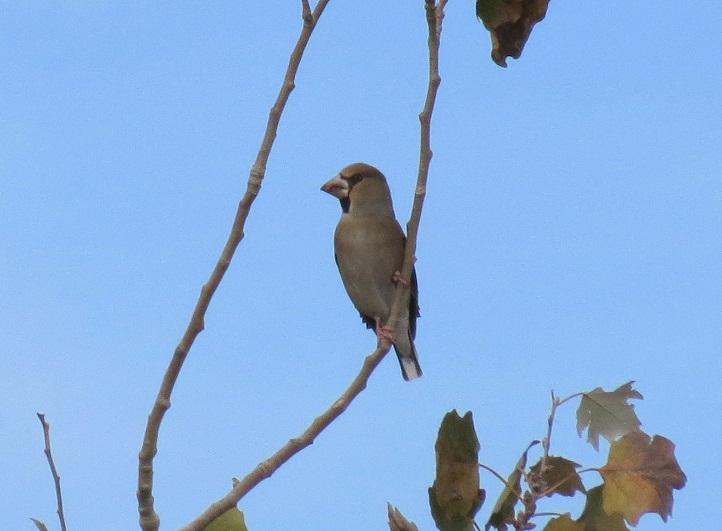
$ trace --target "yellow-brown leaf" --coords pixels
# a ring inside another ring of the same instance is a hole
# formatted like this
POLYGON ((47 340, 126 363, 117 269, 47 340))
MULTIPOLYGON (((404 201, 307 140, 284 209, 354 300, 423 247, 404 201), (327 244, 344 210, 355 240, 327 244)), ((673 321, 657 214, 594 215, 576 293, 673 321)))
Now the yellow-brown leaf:
POLYGON ((544 528, 544 531, 586 531, 584 524, 572 519, 569 513, 567 513, 559 517, 550 520, 544 528))
POLYGON ((634 526, 642 515, 649 512, 657 512, 665 522, 672 511, 673 500, 672 489, 682 489, 686 483, 686 477, 674 456, 674 444, 664 437, 657 435, 652 438, 642 432, 632 432, 623 437, 611 446, 607 464, 599 470, 604 478, 604 510, 608 513, 619 513, 634 526))
POLYGON ((535 484, 539 484, 539 490, 536 494, 546 492, 549 497, 556 493, 565 496, 573 496, 577 491, 584 492, 584 486, 579 475, 576 470, 580 465, 574 462, 559 456, 548 456, 545 461, 542 459, 530 468, 531 477, 535 479, 535 484), (542 464, 544 462, 545 468, 542 472, 542 464))

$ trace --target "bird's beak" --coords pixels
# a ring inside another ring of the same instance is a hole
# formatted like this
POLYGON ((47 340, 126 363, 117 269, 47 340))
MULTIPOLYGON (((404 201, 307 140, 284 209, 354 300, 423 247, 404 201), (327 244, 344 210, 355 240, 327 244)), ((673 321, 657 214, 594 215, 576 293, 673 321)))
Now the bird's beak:
POLYGON ((322 185, 320 189, 340 199, 348 197, 349 186, 347 180, 340 177, 340 175, 337 175, 322 185))

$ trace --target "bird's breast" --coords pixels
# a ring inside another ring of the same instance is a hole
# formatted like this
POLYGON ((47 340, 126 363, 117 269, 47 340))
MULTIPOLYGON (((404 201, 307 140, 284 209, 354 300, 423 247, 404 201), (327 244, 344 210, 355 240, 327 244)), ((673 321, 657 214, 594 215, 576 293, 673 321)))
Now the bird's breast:
POLYGON ((404 237, 402 230, 394 218, 374 216, 364 217, 344 215, 337 226, 334 240, 336 256, 340 273, 345 287, 353 303, 362 314, 384 320, 388 317, 394 289, 392 274, 401 267, 403 259, 404 237))

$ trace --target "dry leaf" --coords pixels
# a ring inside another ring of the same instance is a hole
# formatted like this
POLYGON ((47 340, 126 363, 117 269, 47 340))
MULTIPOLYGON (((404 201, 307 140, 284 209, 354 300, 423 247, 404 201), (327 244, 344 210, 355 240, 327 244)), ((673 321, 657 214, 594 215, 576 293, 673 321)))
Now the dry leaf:
POLYGON ((585 492, 584 486, 579 475, 575 469, 581 466, 574 462, 558 456, 547 456, 545 464, 545 471, 541 470, 543 459, 540 459, 530 470, 535 485, 540 485, 540 490, 536 494, 549 490, 546 496, 550 497, 554 494, 560 494, 564 496, 572 496, 578 491, 585 492))
POLYGON ((418 527, 412 522, 406 519, 400 511, 389 503, 387 503, 387 512, 388 514, 390 531, 418 531, 418 527))
POLYGON ((476 0, 476 13, 490 32, 492 43, 491 57, 498 66, 506 67, 506 57, 519 58, 535 24, 543 19, 547 10, 549 0, 476 0))
POLYGON ((436 477, 433 484, 429 489, 429 499, 432 515, 438 528, 442 530, 471 528, 474 516, 483 503, 485 494, 480 488, 478 459, 479 443, 474 429, 472 413, 468 411, 462 419, 455 410, 446 414, 440 427, 435 447, 436 451, 436 477))
POLYGON ((580 436, 584 429, 588 429, 587 439, 595 449, 599 450, 599 434, 603 435, 609 442, 613 442, 617 437, 638 430, 641 423, 634 412, 634 406, 628 403, 628 399, 643 399, 642 395, 631 387, 634 382, 629 382, 609 393, 599 387, 589 392, 584 393, 579 407, 577 411, 577 430, 580 436))
POLYGON ((522 473, 526 465, 528 452, 531 447, 538 443, 538 441, 533 441, 521 456, 514 469, 507 479, 507 484, 500 495, 485 526, 487 531, 492 527, 498 530, 506 530, 506 524, 514 518, 515 512, 515 507, 521 494, 521 486, 520 481, 522 473))
POLYGON ((587 492, 587 501, 583 512, 578 521, 584 525, 584 531, 629 531, 622 516, 618 514, 607 514, 604 509, 603 504, 603 484, 591 489, 587 492))
POLYGON ((567 513, 559 517, 550 520, 544 528, 544 531, 586 531, 584 524, 572 519, 570 514, 567 513))
POLYGON ((642 515, 649 512, 657 512, 665 522, 672 511, 673 500, 672 489, 682 489, 686 483, 686 477, 674 456, 674 444, 669 440, 656 434, 653 438, 642 432, 634 432, 626 435, 611 446, 607 464, 599 470, 604 479, 604 510, 608 513, 619 513, 634 526, 642 515))
POLYGON ((35 525, 39 531, 48 531, 48 529, 46 525, 41 520, 34 518, 30 517, 31 520, 35 525))

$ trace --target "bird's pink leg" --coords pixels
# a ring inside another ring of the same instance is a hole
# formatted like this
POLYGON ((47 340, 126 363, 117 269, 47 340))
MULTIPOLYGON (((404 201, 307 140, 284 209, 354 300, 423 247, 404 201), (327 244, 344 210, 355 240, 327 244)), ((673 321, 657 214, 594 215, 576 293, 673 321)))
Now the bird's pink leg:
POLYGON ((378 337, 385 339, 391 343, 395 342, 394 341, 394 329, 386 325, 382 325, 379 319, 376 319, 376 326, 375 331, 378 337))
POLYGON ((393 282, 402 284, 403 286, 407 287, 408 285, 408 281, 404 278, 403 277, 400 271, 397 270, 393 273, 391 278, 393 282))

